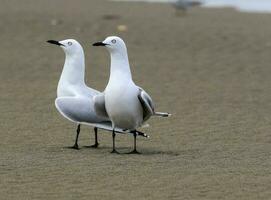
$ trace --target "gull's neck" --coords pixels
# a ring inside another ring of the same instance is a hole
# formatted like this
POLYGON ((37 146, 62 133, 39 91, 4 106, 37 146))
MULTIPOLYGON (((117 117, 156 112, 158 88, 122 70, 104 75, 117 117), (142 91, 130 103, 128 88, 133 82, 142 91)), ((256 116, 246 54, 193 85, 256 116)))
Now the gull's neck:
POLYGON ((130 68, 127 51, 126 50, 124 51, 118 51, 110 52, 111 60, 110 73, 110 77, 109 82, 117 80, 132 80, 132 76, 131 73, 130 68))
POLYGON ((62 97, 63 92, 65 93, 66 89, 67 91, 72 84, 72 86, 81 87, 85 87, 85 79, 84 81, 85 75, 85 67, 84 54, 83 50, 82 50, 77 53, 72 55, 70 54, 66 54, 64 66, 62 72, 58 85, 58 96, 61 95, 62 97))

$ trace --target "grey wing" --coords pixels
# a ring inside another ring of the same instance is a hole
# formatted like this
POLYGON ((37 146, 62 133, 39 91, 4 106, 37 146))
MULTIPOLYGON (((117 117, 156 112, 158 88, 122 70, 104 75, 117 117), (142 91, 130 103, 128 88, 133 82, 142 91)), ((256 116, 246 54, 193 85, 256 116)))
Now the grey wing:
POLYGON ((145 121, 149 119, 154 113, 154 106, 153 102, 151 98, 143 89, 139 88, 139 91, 138 98, 142 106, 143 110, 143 121, 145 121))
POLYGON ((55 103, 56 107, 61 114, 66 118, 74 122, 79 122, 96 123, 101 122, 107 120, 103 118, 98 116, 97 116, 94 110, 93 101, 92 99, 80 97, 60 97, 55 100, 55 103))
POLYGON ((94 109, 98 116, 106 118, 108 118, 108 116, 105 106, 105 98, 103 93, 99 94, 93 97, 94 103, 94 109))

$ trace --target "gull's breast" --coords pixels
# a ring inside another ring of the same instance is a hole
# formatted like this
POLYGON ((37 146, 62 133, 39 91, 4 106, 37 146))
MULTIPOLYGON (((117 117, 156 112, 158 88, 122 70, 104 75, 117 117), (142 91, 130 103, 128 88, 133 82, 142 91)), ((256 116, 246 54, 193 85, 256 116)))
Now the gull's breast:
POLYGON ((141 105, 137 97, 137 89, 132 87, 133 88, 131 88, 124 86, 117 86, 119 87, 107 88, 107 89, 105 93, 105 104, 107 112, 109 116, 115 127, 120 127, 118 128, 133 130, 137 128, 142 124, 143 118, 143 113, 141 105))

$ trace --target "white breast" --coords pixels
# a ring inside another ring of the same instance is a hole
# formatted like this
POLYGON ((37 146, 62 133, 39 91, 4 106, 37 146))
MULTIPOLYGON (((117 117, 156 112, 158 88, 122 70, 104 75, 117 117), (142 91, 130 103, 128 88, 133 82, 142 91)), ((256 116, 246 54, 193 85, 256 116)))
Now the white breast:
POLYGON ((140 126, 143 120, 143 113, 142 108, 137 96, 138 92, 138 91, 137 87, 131 84, 125 84, 120 83, 113 85, 109 84, 105 91, 105 104, 107 112, 110 118, 114 125, 123 129, 135 130, 139 125, 140 126))

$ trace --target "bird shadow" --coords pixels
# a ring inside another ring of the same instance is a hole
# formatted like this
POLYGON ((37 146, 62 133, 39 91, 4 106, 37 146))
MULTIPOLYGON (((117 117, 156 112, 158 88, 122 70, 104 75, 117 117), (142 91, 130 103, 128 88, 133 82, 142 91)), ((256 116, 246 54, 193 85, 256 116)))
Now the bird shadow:
MULTIPOLYGON (((159 149, 145 148, 139 148, 137 149, 139 153, 140 154, 135 154, 133 155, 146 156, 153 156, 157 155, 164 156, 174 156, 191 157, 195 158, 199 156, 200 156, 200 150, 198 149, 194 149, 166 150, 159 149)), ((85 151, 86 152, 87 150, 92 151, 97 153, 99 152, 103 153, 107 152, 110 153, 112 149, 112 147, 110 146, 100 146, 96 148, 91 148, 88 146, 79 146, 79 148, 77 149, 72 148, 72 146, 65 146, 61 148, 62 150, 67 149, 68 151, 68 149, 75 152, 85 151)), ((119 153, 115 155, 129 155, 129 154, 132 150, 131 148, 127 147, 119 147, 116 149, 118 152, 119 153)), ((51 151, 57 152, 58 150, 54 148, 55 149, 51 151)))
MULTIPOLYGON (((179 156, 180 154, 180 152, 167 150, 162 150, 146 149, 144 148, 142 149, 139 148, 137 149, 138 151, 140 153, 135 155, 143 155, 141 156, 148 155, 162 155, 179 156)), ((129 153, 133 150, 131 148, 125 147, 118 147, 117 150, 119 155, 124 155, 131 154, 129 153)), ((89 148, 85 146, 81 147, 84 148, 85 148, 97 150, 108 150, 108 151, 112 150, 112 147, 107 146, 103 146, 96 148, 89 148)))
POLYGON ((61 148, 64 149, 69 149, 78 151, 78 150, 82 149, 82 147, 74 148, 76 147, 70 146, 65 146, 61 148))
MULTIPOLYGON (((123 156, 127 155, 142 156, 163 156, 178 157, 188 159, 196 159, 200 157, 201 157, 201 153, 200 149, 195 148, 181 149, 164 149, 150 148, 152 147, 146 148, 140 148, 139 146, 138 150, 139 154, 129 154, 132 150, 132 148, 126 147, 119 147, 117 148, 118 154, 111 154, 112 155, 116 155, 123 156)), ((79 149, 74 149, 70 147, 72 146, 68 146, 56 147, 58 146, 50 147, 46 148, 46 151, 52 153, 61 153, 68 152, 81 153, 79 152, 86 154, 89 152, 91 152, 95 154, 106 154, 110 155, 110 152, 112 151, 112 147, 110 146, 105 146, 101 145, 97 148, 90 148, 86 146, 79 146, 79 149)))
POLYGON ((179 152, 171 151, 156 150, 143 151, 142 149, 142 151, 143 153, 141 154, 146 155, 162 155, 175 156, 179 156, 180 154, 179 152))

